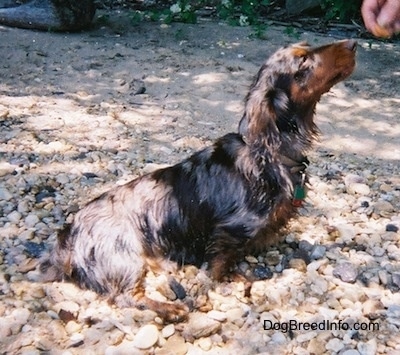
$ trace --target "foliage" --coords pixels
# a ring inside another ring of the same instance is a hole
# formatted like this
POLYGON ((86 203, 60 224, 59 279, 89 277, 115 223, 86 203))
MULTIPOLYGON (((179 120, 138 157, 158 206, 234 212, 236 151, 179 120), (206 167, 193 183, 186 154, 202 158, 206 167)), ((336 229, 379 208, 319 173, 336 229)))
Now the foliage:
MULTIPOLYGON (((132 13, 132 23, 136 25, 145 19, 169 24, 172 22, 196 23, 197 19, 197 11, 201 9, 213 9, 215 14, 221 19, 234 26, 251 26, 253 31, 252 36, 259 38, 263 38, 267 26, 264 15, 274 7, 278 3, 283 3, 283 1, 267 0, 193 0, 173 0, 172 5, 170 0, 159 2, 164 4, 164 7, 159 7, 142 11, 136 11, 132 13)), ((323 11, 322 19, 328 22, 332 20, 342 22, 348 22, 353 19, 359 17, 361 4, 362 0, 321 0, 321 7, 323 11)), ((298 33, 293 27, 289 27, 286 34, 290 36, 297 37, 298 33)))
POLYGON ((245 0, 241 1, 235 0, 221 0, 217 6, 217 12, 220 18, 227 21, 232 25, 246 26, 249 25, 259 25, 260 21, 260 13, 263 7, 269 6, 270 0, 245 0))
POLYGON ((196 8, 191 5, 191 1, 187 0, 179 0, 167 9, 148 11, 147 14, 148 18, 153 21, 161 21, 164 23, 178 22, 189 23, 196 23, 197 19, 196 12, 196 8))
POLYGON ((324 16, 326 20, 330 21, 331 20, 338 20, 341 22, 348 22, 358 16, 362 1, 363 0, 354 0, 350 1, 346 0, 322 0, 321 7, 326 11, 324 16))

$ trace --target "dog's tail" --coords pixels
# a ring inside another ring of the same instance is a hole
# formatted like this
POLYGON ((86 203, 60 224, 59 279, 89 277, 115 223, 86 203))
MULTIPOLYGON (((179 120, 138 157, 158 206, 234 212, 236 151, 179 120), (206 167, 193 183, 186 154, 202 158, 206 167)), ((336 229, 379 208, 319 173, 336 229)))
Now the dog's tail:
POLYGON ((70 248, 68 248, 68 242, 70 231, 70 225, 66 225, 65 228, 58 233, 56 243, 52 250, 42 256, 39 267, 39 269, 42 275, 39 279, 43 282, 63 281, 62 280, 69 276, 70 264, 70 248))

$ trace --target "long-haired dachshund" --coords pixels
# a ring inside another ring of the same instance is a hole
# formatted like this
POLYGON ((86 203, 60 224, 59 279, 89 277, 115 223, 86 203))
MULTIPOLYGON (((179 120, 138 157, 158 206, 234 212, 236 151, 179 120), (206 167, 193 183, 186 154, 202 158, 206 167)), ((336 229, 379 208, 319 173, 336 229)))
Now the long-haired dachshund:
POLYGON ((147 270, 157 268, 165 270, 168 263, 201 265, 207 261, 213 279, 220 280, 230 272, 237 261, 247 253, 265 248, 274 238, 279 230, 294 214, 299 196, 294 196, 304 183, 304 173, 307 162, 305 155, 318 133, 313 118, 316 105, 322 95, 334 85, 351 74, 355 66, 356 41, 346 40, 316 48, 300 43, 279 50, 262 65, 246 97, 244 113, 239 125, 239 132, 228 134, 217 140, 214 145, 198 152, 176 165, 155 171, 107 192, 90 202, 76 214, 73 224, 64 229, 49 257, 40 265, 48 280, 72 280, 80 286, 108 296, 120 306, 130 306, 152 309, 167 321, 177 321, 185 317, 186 309, 183 305, 157 302, 145 296, 143 282, 147 270))

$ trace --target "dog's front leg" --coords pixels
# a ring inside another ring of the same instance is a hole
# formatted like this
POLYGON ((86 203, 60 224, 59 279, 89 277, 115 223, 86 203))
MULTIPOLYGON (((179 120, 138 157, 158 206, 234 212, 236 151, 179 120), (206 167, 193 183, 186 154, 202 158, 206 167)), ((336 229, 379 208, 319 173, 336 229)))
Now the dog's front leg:
POLYGON ((243 257, 243 245, 246 243, 241 238, 235 237, 225 230, 221 230, 213 234, 215 235, 211 238, 212 242, 206 252, 206 259, 209 260, 209 267, 211 276, 214 280, 221 281, 228 279, 229 280, 235 281, 235 276, 233 272, 234 267, 238 260, 243 257))

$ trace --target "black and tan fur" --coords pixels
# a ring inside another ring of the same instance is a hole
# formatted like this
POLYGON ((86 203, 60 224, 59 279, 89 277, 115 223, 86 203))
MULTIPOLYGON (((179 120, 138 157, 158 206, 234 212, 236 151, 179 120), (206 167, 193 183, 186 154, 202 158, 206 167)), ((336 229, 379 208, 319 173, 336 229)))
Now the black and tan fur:
POLYGON ((270 243, 279 230, 296 213, 292 201, 294 186, 300 182, 305 156, 318 132, 313 120, 315 107, 321 96, 335 84, 349 76, 355 65, 355 41, 348 40, 312 49, 303 43, 280 49, 263 64, 255 79, 245 100, 245 110, 239 126, 239 132, 228 134, 217 140, 213 146, 198 152, 176 165, 150 173, 105 193, 89 203, 77 213, 73 224, 64 230, 50 256, 41 266, 51 280, 72 280, 80 286, 108 296, 122 306, 134 306, 153 309, 167 320, 180 320, 186 312, 184 307, 156 302, 145 297, 142 282, 147 269, 157 266, 165 270, 167 262, 200 265, 207 261, 213 278, 220 280, 230 272, 237 261, 246 253, 263 249, 270 243))

